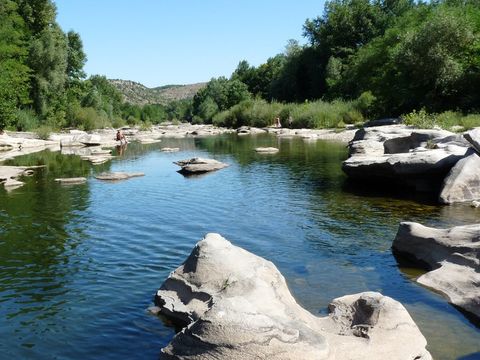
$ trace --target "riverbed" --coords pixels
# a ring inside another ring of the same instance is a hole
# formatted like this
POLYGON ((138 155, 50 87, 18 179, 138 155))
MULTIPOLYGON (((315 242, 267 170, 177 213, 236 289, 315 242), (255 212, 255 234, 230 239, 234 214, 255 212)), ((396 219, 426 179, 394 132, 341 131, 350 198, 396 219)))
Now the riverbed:
POLYGON ((4 164, 11 165, 47 165, 25 180, 26 185, 8 193, 0 188, 0 358, 57 359, 157 359, 160 350, 174 335, 174 328, 146 311, 152 303, 154 293, 171 271, 181 264, 196 243, 208 232, 218 232, 235 244, 272 261, 284 275, 293 294, 299 303, 314 314, 324 316, 328 304, 333 298, 362 291, 379 291, 400 301, 408 310, 428 341, 428 349, 435 359, 478 359, 480 355, 480 331, 442 297, 412 281, 419 271, 399 267, 390 249, 400 221, 416 221, 428 226, 444 227, 477 222, 480 210, 461 205, 439 206, 428 201, 398 194, 367 192, 348 184, 341 170, 341 163, 347 156, 345 144, 326 141, 284 138, 268 135, 244 136, 226 135, 201 138, 163 139, 161 143, 146 145, 132 143, 109 163, 94 166, 76 156, 47 151, 16 158, 4 164), (204 176, 186 178, 176 172, 178 168, 173 161, 197 156, 213 158, 228 163, 229 167, 204 176), (93 176, 102 171, 145 172, 144 177, 113 183, 96 180, 93 176), (54 178, 88 176, 87 184, 64 187, 54 182, 54 178), (277 154, 256 154, 253 149, 260 146, 272 146, 281 149, 277 154), (161 147, 180 148, 181 152, 171 153, 160 152, 161 147))

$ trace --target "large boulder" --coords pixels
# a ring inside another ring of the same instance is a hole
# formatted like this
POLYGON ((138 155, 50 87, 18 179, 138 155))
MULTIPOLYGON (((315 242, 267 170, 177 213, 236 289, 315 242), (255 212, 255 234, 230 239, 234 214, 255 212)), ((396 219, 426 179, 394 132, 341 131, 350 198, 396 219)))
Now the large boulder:
POLYGON ((180 160, 174 163, 182 168, 178 172, 185 175, 191 175, 204 173, 214 171, 225 168, 229 165, 213 159, 200 158, 199 157, 195 158, 180 160))
POLYGON ((472 148, 465 157, 457 162, 445 179, 439 197, 441 203, 449 204, 457 202, 462 202, 480 200, 480 157, 472 148))
POLYGON ((349 158, 343 162, 342 169, 350 178, 361 181, 366 180, 370 184, 375 183, 385 184, 385 180, 395 185, 411 187, 418 191, 435 192, 439 191, 442 182, 450 170, 460 159, 464 157, 470 145, 460 136, 447 131, 434 129, 414 129, 401 125, 389 125, 391 126, 374 127, 359 129, 349 144, 349 158))
POLYGON ((330 315, 322 318, 316 317, 298 305, 290 293, 284 278, 272 263, 233 245, 218 234, 209 234, 197 244, 186 261, 169 276, 155 296, 155 302, 161 314, 183 328, 161 352, 160 359, 236 359, 240 360, 253 359, 319 359, 432 359, 426 348, 426 341, 404 307, 399 302, 375 292, 368 292, 335 299, 330 305, 330 315))
POLYGON ((427 227, 417 223, 409 222, 402 222, 399 227, 396 237, 393 243, 393 251, 400 257, 405 256, 412 260, 417 261, 419 265, 431 271, 419 277, 418 282, 441 293, 453 304, 480 319, 480 224, 453 227, 448 229, 438 229, 427 227))
POLYGON ((422 191, 421 185, 427 180, 433 183, 440 183, 453 166, 466 154, 467 148, 452 145, 447 148, 418 151, 405 153, 377 155, 359 155, 353 156, 343 162, 342 169, 350 178, 371 181, 388 179, 396 183, 412 186, 422 191))

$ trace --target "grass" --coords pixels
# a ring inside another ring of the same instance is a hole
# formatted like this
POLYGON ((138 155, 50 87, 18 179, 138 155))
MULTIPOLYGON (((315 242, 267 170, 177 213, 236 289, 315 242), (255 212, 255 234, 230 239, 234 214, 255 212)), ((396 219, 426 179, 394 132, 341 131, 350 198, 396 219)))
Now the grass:
POLYGON ((236 128, 243 126, 266 127, 272 125, 275 118, 279 116, 283 127, 287 127, 291 118, 291 128, 341 128, 348 124, 353 124, 361 122, 365 120, 355 101, 337 101, 331 102, 317 101, 298 104, 291 103, 283 104, 276 102, 269 103, 260 99, 243 101, 226 111, 216 114, 213 118, 213 125, 236 128))
POLYGON ((421 128, 434 128, 436 127, 451 131, 460 132, 468 130, 476 127, 480 127, 480 114, 463 114, 459 112, 449 111, 441 113, 429 113, 424 109, 423 109, 409 113, 402 116, 405 124, 421 128))

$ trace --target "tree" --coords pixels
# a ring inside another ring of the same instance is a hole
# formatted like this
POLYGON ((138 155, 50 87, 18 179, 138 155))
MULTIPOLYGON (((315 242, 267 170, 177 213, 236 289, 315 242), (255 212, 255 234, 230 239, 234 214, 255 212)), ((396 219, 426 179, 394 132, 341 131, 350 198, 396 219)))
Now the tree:
POLYGON ((83 70, 83 67, 87 61, 87 57, 83 50, 83 44, 79 34, 73 31, 69 31, 67 34, 67 74, 70 80, 79 80, 85 78, 86 74, 83 70))
POLYGON ((16 110, 21 105, 27 104, 30 101, 28 97, 30 70, 25 64, 27 49, 24 39, 25 29, 24 21, 18 13, 18 7, 15 2, 8 0, 3 0, 0 4, 0 130, 13 123, 15 119, 16 110))
POLYGON ((211 117, 217 112, 226 110, 244 100, 249 99, 251 95, 246 84, 237 79, 229 80, 224 77, 220 77, 211 79, 205 88, 201 89, 194 97, 193 102, 193 114, 200 118, 203 115, 208 114, 209 118, 203 118, 203 120, 211 121, 211 117), (212 113, 214 108, 213 103, 216 105, 216 112, 212 113))
POLYGON ((58 25, 53 25, 43 30, 35 37, 31 43, 28 59, 28 63, 33 72, 31 94, 35 110, 42 117, 53 121, 52 126, 62 126, 62 118, 60 113, 64 100, 67 75, 66 71, 67 67, 67 42, 64 34, 58 25))

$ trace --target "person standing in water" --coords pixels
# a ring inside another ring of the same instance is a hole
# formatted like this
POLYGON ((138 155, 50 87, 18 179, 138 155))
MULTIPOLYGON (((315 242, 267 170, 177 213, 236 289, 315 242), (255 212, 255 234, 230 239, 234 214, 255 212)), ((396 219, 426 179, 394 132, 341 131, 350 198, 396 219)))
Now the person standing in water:
POLYGON ((128 142, 125 136, 121 131, 122 130, 118 130, 116 136, 116 141, 120 141, 121 145, 122 144, 124 140, 126 145, 127 143, 128 145, 128 142))

